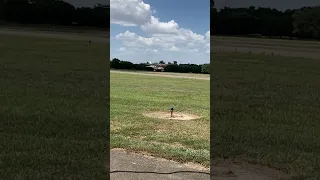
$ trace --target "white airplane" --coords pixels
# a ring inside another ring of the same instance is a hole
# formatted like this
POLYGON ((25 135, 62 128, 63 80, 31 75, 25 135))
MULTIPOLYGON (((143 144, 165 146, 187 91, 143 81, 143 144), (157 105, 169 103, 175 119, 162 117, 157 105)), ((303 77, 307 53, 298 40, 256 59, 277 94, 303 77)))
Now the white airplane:
POLYGON ((154 71, 159 71, 163 72, 165 68, 167 65, 168 64, 152 64, 145 67, 149 67, 153 68, 154 71))

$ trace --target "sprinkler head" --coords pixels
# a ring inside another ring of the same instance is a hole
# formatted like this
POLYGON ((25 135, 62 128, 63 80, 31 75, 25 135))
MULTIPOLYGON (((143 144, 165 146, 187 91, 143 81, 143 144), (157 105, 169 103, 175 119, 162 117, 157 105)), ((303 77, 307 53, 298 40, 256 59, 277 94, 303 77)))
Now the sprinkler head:
POLYGON ((171 113, 171 117, 173 117, 173 108, 170 108, 171 113))

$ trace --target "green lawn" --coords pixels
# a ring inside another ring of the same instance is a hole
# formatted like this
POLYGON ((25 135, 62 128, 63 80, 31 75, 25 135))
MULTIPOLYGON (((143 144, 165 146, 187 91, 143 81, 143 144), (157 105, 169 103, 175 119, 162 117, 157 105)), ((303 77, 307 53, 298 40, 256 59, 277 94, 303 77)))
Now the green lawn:
POLYGON ((109 134, 108 129, 109 110, 108 103, 109 70, 108 66, 109 58, 109 44, 94 43, 88 48, 88 42, 12 36, 0 36, 0 140, 1 144, 0 161, 0 169, 1 179, 97 179, 105 179, 109 177, 107 171, 109 150, 107 138, 109 134))
POLYGON ((149 76, 115 73, 111 73, 110 92, 110 104, 111 132, 110 136, 111 142, 111 148, 123 148, 137 152, 147 152, 152 155, 182 162, 195 162, 209 167, 210 157, 210 92, 210 84, 208 80, 195 80, 176 78, 149 76), (200 115, 202 118, 197 120, 185 121, 164 120, 145 117, 142 114, 149 111, 166 111, 173 107, 178 111, 200 115))
POLYGON ((227 54, 219 53, 217 54, 211 54, 212 74, 211 79, 213 91, 211 91, 212 110, 211 125, 211 153, 213 159, 222 157, 227 158, 239 158, 245 161, 279 169, 292 175, 292 179, 320 179, 320 59, 289 58, 277 56, 268 56, 244 54, 230 53, 227 54))

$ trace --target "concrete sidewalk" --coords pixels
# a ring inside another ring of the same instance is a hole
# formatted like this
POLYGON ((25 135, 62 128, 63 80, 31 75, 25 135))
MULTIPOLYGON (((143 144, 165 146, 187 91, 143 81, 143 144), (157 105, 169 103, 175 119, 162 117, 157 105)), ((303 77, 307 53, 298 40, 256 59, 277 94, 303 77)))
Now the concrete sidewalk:
MULTIPOLYGON (((210 174, 209 170, 197 165, 192 165, 182 164, 160 158, 157 158, 134 153, 129 153, 124 150, 118 149, 111 150, 110 167, 111 174, 110 177, 111 180, 179 180, 210 180, 210 174)), ((213 172, 211 179, 220 180, 273 180, 288 179, 291 177, 278 170, 257 165, 249 164, 245 162, 232 160, 216 160, 211 166, 213 172)))
POLYGON ((194 167, 162 159, 133 153, 129 153, 123 150, 119 150, 113 149, 110 155, 110 169, 111 173, 110 178, 112 180, 170 180, 209 180, 210 178, 209 170, 204 169, 202 168, 194 167), (126 170, 128 172, 122 172, 126 170), (187 172, 191 170, 193 172, 187 172))

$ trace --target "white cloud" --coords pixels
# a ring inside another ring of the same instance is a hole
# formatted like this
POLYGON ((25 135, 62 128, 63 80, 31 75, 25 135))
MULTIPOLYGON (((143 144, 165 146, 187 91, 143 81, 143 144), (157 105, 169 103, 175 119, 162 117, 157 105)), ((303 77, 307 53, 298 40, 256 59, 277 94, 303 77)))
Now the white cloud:
POLYGON ((132 32, 128 31, 118 34, 115 38, 116 40, 120 40, 127 49, 133 49, 137 51, 143 51, 147 48, 151 48, 160 49, 167 51, 172 51, 195 52, 204 52, 210 48, 210 41, 206 40, 205 35, 196 34, 189 30, 181 29, 177 35, 167 34, 156 34, 149 37, 143 37, 136 34, 132 32))
POLYGON ((207 31, 206 34, 206 38, 210 40, 210 31, 207 31))
POLYGON ((121 40, 125 46, 130 47, 150 48, 153 47, 163 47, 163 44, 162 44, 160 39, 156 37, 149 37, 151 38, 139 36, 132 32, 128 31, 126 31, 126 32, 118 34, 115 38, 118 40, 121 40))
POLYGON ((135 33, 128 31, 124 32, 126 33, 121 33, 117 35, 116 36, 115 38, 119 40, 133 40, 137 38, 137 35, 135 33))
POLYGON ((173 46, 168 50, 173 51, 180 51, 180 49, 175 46, 173 46))
POLYGON ((172 20, 168 22, 161 22, 158 20, 160 19, 153 16, 152 15, 150 21, 145 24, 141 26, 141 29, 148 33, 153 34, 177 34, 178 32, 179 25, 173 20, 172 20))
POLYGON ((149 21, 151 17, 152 13, 151 7, 150 5, 143 2, 143 0, 110 0, 110 19, 111 23, 117 24, 125 26, 133 26, 142 25, 149 21))
POLYGON ((123 47, 119 48, 119 51, 125 51, 126 49, 126 47, 123 47))
POLYGON ((207 54, 210 49, 210 31, 208 31, 204 34, 198 34, 189 29, 181 28, 178 23, 173 20, 166 22, 161 22, 160 19, 152 15, 156 12, 150 5, 145 3, 141 0, 111 0, 111 23, 120 24, 124 26, 138 26, 146 33, 150 36, 140 36, 133 32, 128 31, 128 30, 115 36, 115 39, 121 41, 127 52, 128 51, 138 51, 159 53, 159 51, 175 51, 207 54))

